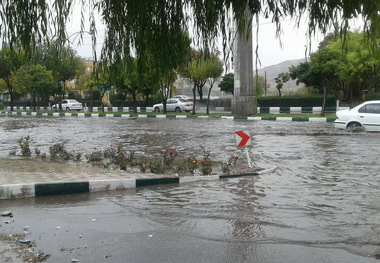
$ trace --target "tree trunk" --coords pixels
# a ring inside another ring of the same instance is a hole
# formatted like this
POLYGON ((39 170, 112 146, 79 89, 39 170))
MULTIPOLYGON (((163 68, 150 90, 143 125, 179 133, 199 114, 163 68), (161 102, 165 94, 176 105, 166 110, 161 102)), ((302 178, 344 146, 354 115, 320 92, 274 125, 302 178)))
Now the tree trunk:
POLYGON ((133 105, 134 109, 134 113, 137 113, 137 103, 136 94, 134 93, 131 94, 132 96, 133 105))
POLYGON ((7 78, 6 77, 5 81, 7 85, 8 92, 10 97, 10 110, 13 111, 14 109, 14 99, 13 88, 12 88, 10 80, 7 78))
POLYGON ((213 82, 210 86, 210 87, 208 91, 207 102, 206 110, 206 114, 209 115, 209 111, 210 97, 212 88, 214 83, 213 82))
POLYGON ((196 108, 196 92, 197 86, 196 82, 194 82, 192 90, 193 94, 193 106, 192 115, 195 115, 196 113, 195 106, 196 108))
POLYGON ((166 114, 167 112, 167 99, 163 99, 163 113, 166 114))
POLYGON ((203 98, 203 85, 198 85, 197 90, 201 101, 203 98))
POLYGON ((36 94, 32 92, 33 107, 33 110, 36 111, 36 105, 37 101, 36 100, 37 94, 36 94))
POLYGON ((149 102, 149 93, 146 93, 145 96, 145 107, 148 107, 149 105, 148 106, 149 102))
POLYGON ((91 95, 90 98, 91 96, 90 100, 89 111, 92 112, 93 112, 93 88, 94 87, 90 86, 90 91, 91 95))
POLYGON ((104 113, 105 112, 104 109, 103 97, 104 97, 106 90, 106 88, 101 94, 100 100, 101 102, 102 112, 104 113))
POLYGON ((325 116, 325 110, 326 102, 327 92, 327 88, 325 85, 323 88, 323 100, 321 112, 320 116, 325 116))
POLYGON ((14 109, 14 97, 13 92, 9 92, 10 97, 10 101, 11 111, 15 110, 14 109))

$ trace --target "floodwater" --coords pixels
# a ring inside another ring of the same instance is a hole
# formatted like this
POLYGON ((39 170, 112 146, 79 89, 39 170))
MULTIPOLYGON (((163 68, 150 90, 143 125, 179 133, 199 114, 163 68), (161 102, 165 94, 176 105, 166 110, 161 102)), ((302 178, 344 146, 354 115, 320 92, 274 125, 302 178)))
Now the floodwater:
POLYGON ((77 258, 82 262, 107 262, 354 262, 376 262, 380 257, 380 223, 379 219, 380 201, 379 190, 380 186, 378 152, 380 140, 380 134, 360 132, 355 133, 335 130, 332 123, 284 122, 275 121, 239 121, 220 119, 148 119, 0 117, 0 158, 6 158, 9 151, 17 149, 17 139, 30 135, 34 146, 45 152, 51 144, 64 143, 70 149, 78 151, 88 151, 95 148, 104 149, 114 144, 121 143, 128 149, 141 153, 152 153, 163 148, 175 149, 181 154, 193 153, 201 154, 200 144, 210 151, 213 159, 225 160, 231 154, 244 154, 235 148, 234 131, 250 130, 253 142, 251 156, 257 162, 265 162, 278 167, 275 171, 255 177, 249 177, 175 185, 167 185, 120 192, 76 195, 72 196, 0 201, 0 207, 12 210, 16 216, 12 226, 2 225, 1 229, 8 233, 30 225, 29 239, 36 239, 37 246, 53 256, 46 262, 70 262, 71 258, 77 258))

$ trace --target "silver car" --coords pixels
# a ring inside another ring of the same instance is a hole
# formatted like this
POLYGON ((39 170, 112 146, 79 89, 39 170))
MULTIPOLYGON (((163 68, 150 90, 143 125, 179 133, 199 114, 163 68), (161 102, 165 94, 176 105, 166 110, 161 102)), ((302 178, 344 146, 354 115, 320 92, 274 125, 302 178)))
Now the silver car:
MULTIPOLYGON (((62 109, 65 110, 69 111, 72 110, 79 110, 77 111, 83 110, 83 108, 82 103, 78 102, 77 100, 71 99, 65 99, 61 101, 62 109)), ((59 104, 56 104, 51 107, 53 111, 54 110, 59 109, 59 104)))
MULTIPOLYGON (((193 102, 188 100, 182 99, 172 98, 174 99, 168 99, 166 104, 166 108, 168 112, 183 112, 181 111, 189 112, 191 111, 193 106, 193 102)), ((159 103, 161 104, 157 104, 153 105, 153 108, 154 112, 162 112, 163 110, 163 103, 159 103)))

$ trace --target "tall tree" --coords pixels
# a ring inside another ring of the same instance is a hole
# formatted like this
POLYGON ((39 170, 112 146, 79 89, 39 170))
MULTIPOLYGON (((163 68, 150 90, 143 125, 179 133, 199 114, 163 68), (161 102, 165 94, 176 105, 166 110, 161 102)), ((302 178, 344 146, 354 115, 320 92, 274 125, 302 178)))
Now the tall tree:
POLYGON ((137 113, 137 95, 141 93, 143 85, 141 83, 143 80, 143 78, 139 78, 139 75, 137 69, 137 63, 136 59, 128 58, 129 59, 120 60, 114 64, 109 67, 110 82, 114 84, 116 91, 121 93, 126 96, 130 95, 132 97, 134 112, 137 113))
POLYGON ((106 27, 103 55, 111 60, 115 55, 120 54, 124 56, 135 54, 139 56, 150 49, 158 64, 164 65, 176 59, 181 50, 181 32, 193 29, 195 43, 207 48, 217 41, 217 37, 222 33, 224 46, 227 47, 233 37, 230 33, 230 13, 236 21, 238 30, 244 32, 245 25, 250 19, 246 20, 244 13, 247 9, 256 18, 263 16, 270 18, 276 25, 279 33, 281 29, 281 20, 289 17, 295 20, 296 25, 300 24, 306 16, 308 20, 308 32, 309 36, 319 28, 325 34, 332 24, 341 21, 340 26, 345 32, 353 19, 362 17, 364 22, 364 29, 368 39, 372 39, 373 47, 378 48, 376 39, 380 34, 380 17, 378 13, 380 6, 379 0, 337 1, 323 0, 317 1, 295 0, 265 0, 261 1, 253 0, 240 1, 224 0, 207 1, 185 0, 153 1, 100 0, 92 1, 60 0, 19 1, 11 0, 2 0, 0 4, 0 10, 1 38, 13 46, 19 42, 27 51, 32 49, 36 44, 55 36, 59 47, 68 39, 65 29, 74 8, 82 8, 81 28, 84 35, 88 30, 92 37, 94 46, 96 42, 96 26, 95 13, 99 12, 102 20, 106 27), (90 10, 89 19, 91 24, 89 29, 85 28, 85 13, 90 10), (188 21, 193 21, 193 25, 189 26, 188 21))
POLYGON ((209 57, 206 64, 207 64, 208 79, 207 80, 209 87, 207 97, 207 102, 206 113, 209 114, 209 109, 211 92, 213 87, 215 83, 221 76, 223 72, 223 64, 220 60, 216 54, 210 57, 209 57))
POLYGON ((255 75, 257 76, 254 76, 253 83, 255 86, 254 91, 255 89, 255 94, 256 98, 260 98, 264 91, 269 88, 269 84, 266 83, 264 77, 259 75, 255 75))
POLYGON ((281 91, 284 84, 288 81, 289 81, 290 78, 288 73, 285 73, 283 72, 279 74, 278 77, 275 78, 276 86, 277 89, 279 93, 279 97, 283 96, 282 95, 281 91))
POLYGON ((52 72, 47 70, 44 66, 40 65, 26 64, 19 68, 15 74, 15 80, 14 78, 15 85, 23 87, 29 92, 32 98, 34 111, 38 103, 38 98, 43 97, 47 98, 53 93, 56 88, 56 84, 53 78, 52 72))
POLYGON ((208 72, 209 62, 206 60, 210 59, 210 54, 200 51, 192 49, 190 59, 185 67, 181 68, 180 72, 181 76, 190 80, 193 84, 192 90, 193 96, 193 109, 192 113, 195 114, 196 102, 196 93, 197 91, 201 100, 203 97, 203 88, 207 81, 209 76, 209 70, 208 72))
POLYGON ((75 79, 81 73, 85 72, 85 66, 83 60, 76 53, 76 51, 69 47, 61 47, 57 45, 42 45, 36 50, 34 59, 35 63, 43 65, 49 70, 51 70, 58 84, 59 90, 59 95, 63 98, 65 97, 66 89, 66 84, 67 82, 75 79))
POLYGON ((13 85, 12 80, 12 76, 25 62, 25 57, 22 51, 17 51, 16 49, 12 49, 8 47, 3 47, 0 51, 0 78, 2 78, 6 84, 8 95, 9 93, 10 99, 10 103, 11 111, 13 111, 14 107, 15 94, 16 92, 13 85))
POLYGON ((334 94, 338 99, 348 100, 359 99, 362 93, 369 90, 375 91, 379 88, 380 76, 380 49, 375 52, 371 52, 371 47, 366 40, 363 33, 353 32, 349 32, 346 39, 336 38, 335 34, 327 36, 321 43, 317 52, 311 54, 310 62, 302 63, 297 66, 293 66, 289 68, 291 79, 297 79, 297 84, 301 82, 310 87, 313 87, 323 94, 322 115, 324 112, 324 107, 327 94, 334 94))

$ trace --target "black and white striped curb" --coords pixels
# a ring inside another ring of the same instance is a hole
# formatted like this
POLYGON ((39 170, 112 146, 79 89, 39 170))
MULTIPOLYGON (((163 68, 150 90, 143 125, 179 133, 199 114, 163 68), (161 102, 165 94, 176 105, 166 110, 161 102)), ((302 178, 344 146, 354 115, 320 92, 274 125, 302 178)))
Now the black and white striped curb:
POLYGON ((259 121, 263 120, 274 121, 287 121, 310 122, 334 122, 336 118, 310 117, 258 117, 236 116, 223 116, 219 117, 209 116, 180 115, 166 115, 144 114, 133 114, 111 113, 72 113, 52 112, 48 113, 34 112, 2 112, 1 114, 5 115, 28 116, 54 117, 80 117, 84 118, 93 117, 99 117, 122 118, 150 118, 163 119, 167 118, 172 119, 199 119, 216 118, 236 120, 240 120, 259 121))
POLYGON ((249 176, 256 176, 274 171, 276 167, 268 168, 262 171, 243 174, 221 175, 199 176, 173 177, 145 178, 127 179, 97 180, 77 182, 66 182, 44 183, 22 184, 0 185, 0 199, 9 199, 44 196, 59 195, 64 195, 82 193, 96 192, 118 190, 124 190, 134 188, 138 188, 156 185, 171 184, 179 184, 199 181, 212 180, 216 180, 249 176))
MULTIPOLYGON (((322 107, 257 107, 258 114, 278 114, 282 113, 291 114, 320 114, 322 110, 322 107)), ((123 112, 134 112, 135 108, 133 107, 104 107, 104 111, 112 113, 123 112)), ((211 107, 209 110, 216 112, 220 112, 231 113, 231 108, 229 107, 211 107)), ((349 107, 326 107, 325 110, 326 113, 334 113, 338 110, 349 109, 349 107)), ((136 107, 136 111, 140 113, 149 112, 153 112, 153 107, 136 107)), ((29 106, 19 107, 21 106, 14 106, 14 110, 18 110, 33 111, 34 108, 29 106)), ((51 110, 51 107, 35 107, 39 111, 44 111, 51 110)), ((197 112, 206 112, 207 108, 205 107, 196 107, 197 112)), ((93 112, 98 112, 102 111, 102 107, 93 107, 93 112)), ((5 110, 10 111, 10 107, 8 105, 5 110)), ((85 106, 84 111, 89 110, 85 106)))

